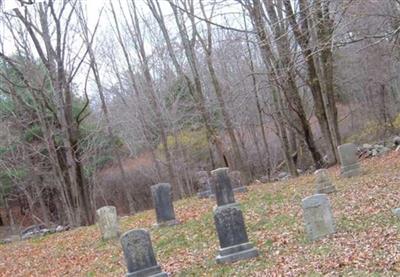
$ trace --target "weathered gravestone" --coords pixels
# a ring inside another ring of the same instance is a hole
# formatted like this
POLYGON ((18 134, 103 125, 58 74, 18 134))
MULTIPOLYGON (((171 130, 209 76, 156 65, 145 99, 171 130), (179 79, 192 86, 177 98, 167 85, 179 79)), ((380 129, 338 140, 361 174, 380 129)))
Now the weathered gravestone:
POLYGON ((196 177, 199 188, 199 192, 197 194, 198 197, 201 198, 207 198, 211 196, 213 194, 211 188, 211 179, 207 172, 208 171, 200 171, 196 173, 196 177))
POLYGON ((327 169, 320 169, 314 172, 315 178, 316 192, 317 194, 321 194, 323 193, 327 194, 331 193, 336 192, 336 189, 332 183, 329 177, 329 174, 327 169))
POLYGON ((328 235, 335 233, 335 226, 334 219, 332 213, 330 204, 328 198, 326 194, 316 194, 306 198, 302 200, 302 205, 304 216, 305 228, 307 235, 310 240, 317 240, 328 235))
POLYGON ((150 235, 148 231, 143 229, 137 229, 135 230, 131 230, 123 234, 120 239, 122 246, 125 260, 128 271, 126 275, 128 277, 145 277, 149 276, 160 277, 168 276, 167 273, 161 271, 161 267, 157 263, 155 255, 153 249, 151 240, 150 235))
POLYGON ((229 169, 228 174, 228 175, 231 181, 232 187, 234 192, 247 192, 248 190, 243 184, 243 179, 240 171, 230 171, 229 169))
POLYGON ((346 177, 351 177, 360 175, 361 171, 360 169, 360 165, 358 161, 357 150, 356 146, 352 143, 349 143, 338 146, 339 155, 341 164, 341 176, 346 177))
POLYGON ((214 219, 220 245, 219 254, 216 258, 217 263, 227 263, 234 262, 239 260, 252 258, 258 256, 258 250, 249 242, 242 212, 237 203, 216 207, 214 211, 214 219))
POLYGON ((162 183, 151 186, 151 191, 157 219, 157 226, 161 227, 166 226, 174 225, 178 223, 175 218, 175 214, 173 204, 173 199, 172 194, 171 185, 167 183, 162 183))
POLYGON ((212 175, 214 180, 214 189, 217 205, 218 206, 220 206, 228 204, 235 203, 234 193, 232 187, 230 179, 228 175, 229 168, 219 168, 212 171, 211 172, 212 175))
POLYGON ((119 237, 119 227, 117 214, 116 209, 114 206, 104 206, 96 211, 97 219, 97 223, 101 232, 102 238, 102 239, 107 240, 117 238, 119 237))

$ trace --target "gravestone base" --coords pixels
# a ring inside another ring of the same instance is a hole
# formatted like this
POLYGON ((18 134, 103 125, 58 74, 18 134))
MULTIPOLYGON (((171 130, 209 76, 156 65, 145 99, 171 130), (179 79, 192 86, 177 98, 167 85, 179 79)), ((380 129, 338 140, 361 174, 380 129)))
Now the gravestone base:
POLYGON ((239 187, 237 187, 233 189, 234 192, 243 193, 248 191, 247 187, 243 186, 239 187))
POLYGON ((249 242, 241 244, 232 246, 224 248, 219 249, 219 254, 216 258, 216 262, 219 263, 232 263, 236 261, 253 258, 258 256, 259 254, 258 250, 249 242))
POLYGON ((158 265, 155 266, 141 270, 129 273, 128 273, 124 276, 129 277, 141 277, 145 276, 154 277, 167 277, 168 275, 167 273, 163 272, 161 272, 161 267, 158 265))
POLYGON ((361 169, 359 163, 357 163, 347 166, 342 166, 341 169, 341 176, 346 178, 353 177, 361 175, 361 169))
POLYGON ((175 219, 167 221, 164 222, 156 223, 152 226, 159 228, 171 226, 178 225, 179 223, 179 221, 175 219))

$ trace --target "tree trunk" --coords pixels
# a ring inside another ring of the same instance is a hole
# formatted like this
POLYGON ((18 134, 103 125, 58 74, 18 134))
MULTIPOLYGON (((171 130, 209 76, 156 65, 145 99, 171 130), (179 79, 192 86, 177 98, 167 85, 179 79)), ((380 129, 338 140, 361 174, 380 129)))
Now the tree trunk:
POLYGON ((116 147, 116 137, 110 122, 109 113, 104 95, 102 82, 101 80, 95 55, 94 54, 86 23, 81 19, 81 23, 84 34, 84 37, 88 52, 90 61, 90 67, 92 71, 95 78, 95 82, 97 87, 101 103, 101 108, 104 115, 108 136, 111 144, 113 148, 113 152, 117 162, 117 165, 121 174, 123 184, 122 184, 128 204, 129 209, 129 213, 132 214, 136 212, 134 200, 131 194, 129 187, 129 181, 122 163, 121 155, 116 147))
MULTIPOLYGON (((337 110, 333 96, 333 86, 328 89, 331 90, 330 96, 324 100, 324 95, 322 87, 322 76, 318 76, 317 68, 319 67, 316 56, 312 51, 310 43, 310 40, 312 32, 308 23, 310 14, 312 10, 306 0, 299 0, 300 18, 301 25, 298 23, 294 14, 290 0, 283 0, 289 23, 293 31, 295 37, 302 51, 303 57, 307 65, 308 77, 308 81, 307 83, 310 88, 313 97, 315 109, 315 114, 317 118, 325 141, 332 156, 332 162, 336 163, 338 160, 338 156, 337 147, 340 141, 340 137, 337 119, 337 110)), ((327 67, 331 68, 331 63, 327 60, 327 67)), ((332 72, 327 72, 330 77, 332 72)))

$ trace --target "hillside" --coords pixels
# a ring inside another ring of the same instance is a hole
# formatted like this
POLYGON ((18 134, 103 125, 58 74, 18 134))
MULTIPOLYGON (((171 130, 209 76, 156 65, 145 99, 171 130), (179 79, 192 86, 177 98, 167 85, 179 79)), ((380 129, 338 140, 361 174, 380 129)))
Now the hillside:
MULTIPOLYGON (((176 216, 182 223, 176 226, 157 229, 152 226, 155 221, 155 213, 151 210, 120 219, 123 232, 131 228, 144 227, 150 229, 158 261, 164 270, 175 276, 316 276, 328 274, 332 276, 342 275, 349 276, 394 276, 400 274, 400 221, 392 215, 391 209, 400 206, 400 152, 392 152, 386 156, 362 161, 363 176, 344 180, 338 178, 338 167, 331 168, 330 173, 338 190, 336 194, 329 196, 335 217, 338 232, 332 237, 311 244, 305 237, 300 199, 313 194, 313 176, 309 175, 286 181, 264 184, 253 184, 247 193, 237 195, 237 201, 241 203, 244 212, 249 238, 258 248, 261 254, 257 259, 242 261, 229 265, 217 265, 214 260, 218 248, 218 244, 212 216, 214 201, 194 198, 182 200, 175 203, 176 216)), ((0 276, 122 276, 126 271, 119 242, 103 242, 95 225, 45 237, 0 246, 0 276)))

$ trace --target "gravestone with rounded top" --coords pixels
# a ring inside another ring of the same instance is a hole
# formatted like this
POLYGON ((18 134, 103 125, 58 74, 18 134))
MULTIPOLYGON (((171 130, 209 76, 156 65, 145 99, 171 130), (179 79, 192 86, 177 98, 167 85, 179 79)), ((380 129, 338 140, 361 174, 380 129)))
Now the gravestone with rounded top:
POLYGON ((200 198, 207 198, 211 196, 213 194, 211 190, 211 179, 207 172, 208 171, 198 171, 196 174, 197 184, 198 182, 199 191, 196 195, 200 198))
POLYGON ((315 174, 315 179, 316 193, 319 194, 323 193, 327 194, 331 193, 336 192, 336 188, 335 187, 332 183, 330 179, 328 170, 326 169, 320 169, 316 171, 315 170, 314 176, 315 174))
POLYGON ((234 262, 239 260, 252 258, 258 256, 258 250, 249 242, 242 212, 237 204, 235 203, 216 207, 214 211, 214 219, 220 245, 219 254, 216 258, 217 263, 227 263, 234 262))
POLYGON ((335 233, 335 224, 330 205, 329 200, 326 194, 316 194, 306 198, 302 200, 302 204, 303 212, 304 216, 305 228, 307 235, 310 240, 317 240, 324 237, 329 235, 335 233))
POLYGON ((145 277, 149 276, 156 277, 164 277, 168 276, 167 273, 161 271, 161 267, 157 263, 155 255, 153 249, 151 240, 150 235, 148 231, 144 229, 134 229, 136 230, 131 230, 123 234, 120 239, 128 272, 126 275, 128 277, 145 277))
POLYGON ((117 214, 116 209, 114 206, 104 206, 96 211, 97 219, 97 224, 101 232, 102 238, 104 240, 114 239, 119 237, 119 227, 117 214))
POLYGON ((360 175, 361 171, 360 169, 360 165, 358 161, 357 148, 353 143, 349 143, 338 146, 338 148, 341 166, 341 176, 346 177, 351 177, 360 175))
POLYGON ((151 186, 151 191, 157 219, 157 226, 161 227, 164 226, 168 226, 178 224, 176 219, 173 205, 173 201, 171 185, 167 183, 160 183, 155 185, 151 186))
POLYGON ((228 174, 229 168, 220 168, 213 170, 211 173, 215 181, 214 185, 214 189, 217 205, 218 206, 220 206, 228 204, 235 203, 234 193, 232 188, 231 181, 228 174))

